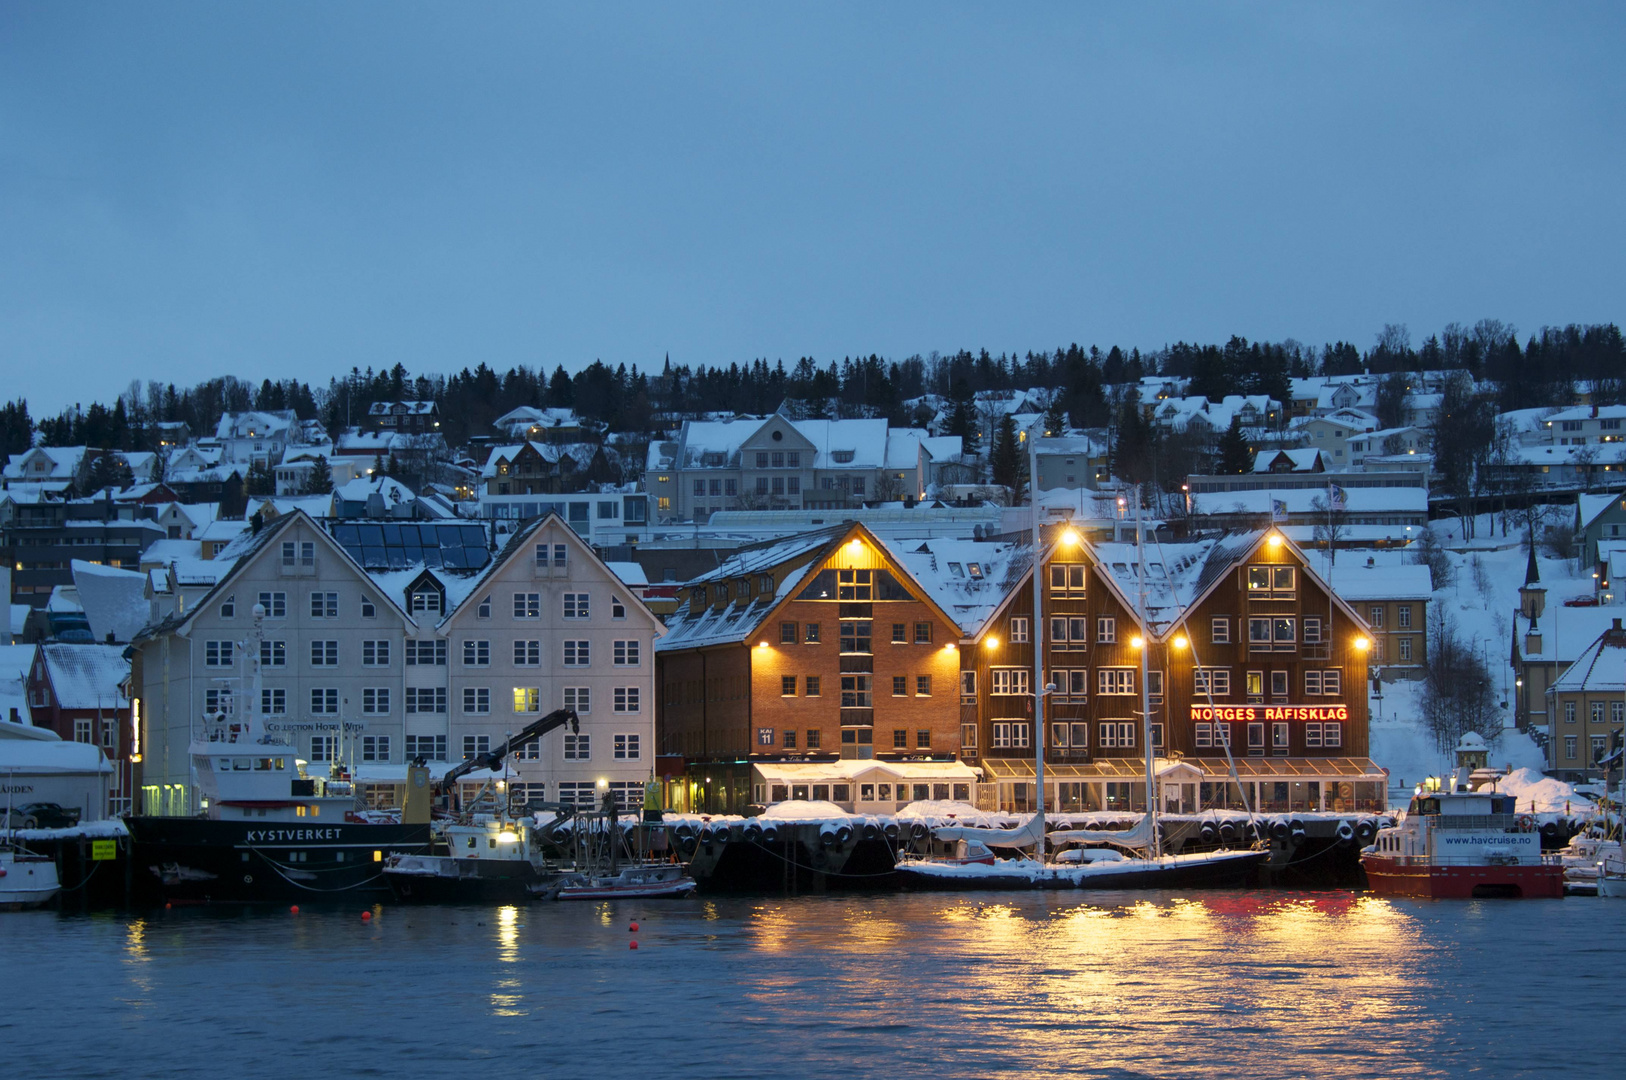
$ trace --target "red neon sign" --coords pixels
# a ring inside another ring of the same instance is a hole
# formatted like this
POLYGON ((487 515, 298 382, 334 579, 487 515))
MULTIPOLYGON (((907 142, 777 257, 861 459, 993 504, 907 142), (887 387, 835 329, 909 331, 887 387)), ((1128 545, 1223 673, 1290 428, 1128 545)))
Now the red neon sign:
POLYGON ((1347 704, 1329 704, 1325 705, 1271 705, 1219 706, 1195 705, 1191 707, 1191 719, 1198 722, 1323 721, 1347 721, 1349 714, 1347 704))

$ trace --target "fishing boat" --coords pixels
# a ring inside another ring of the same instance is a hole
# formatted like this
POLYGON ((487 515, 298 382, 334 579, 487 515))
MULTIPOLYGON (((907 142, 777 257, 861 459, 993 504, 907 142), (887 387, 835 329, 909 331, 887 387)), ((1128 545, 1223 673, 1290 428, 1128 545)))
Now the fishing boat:
POLYGON ((680 865, 673 863, 648 863, 623 867, 613 874, 585 874, 567 875, 557 893, 557 900, 665 899, 686 896, 694 892, 697 884, 680 865))
POLYGON ((506 815, 480 815, 466 824, 450 824, 442 830, 448 854, 400 854, 387 859, 382 872, 396 900, 408 903, 474 902, 512 903, 556 897, 565 877, 539 857, 539 834, 533 821, 516 820, 506 815))
POLYGON ((1560 856, 1541 853, 1540 834, 1527 816, 1516 815, 1516 798, 1486 789, 1468 790, 1465 776, 1416 791, 1406 812, 1394 826, 1379 829, 1372 845, 1362 850, 1360 861, 1372 890, 1379 894, 1431 898, 1558 898, 1564 893, 1564 868, 1560 856))
MULTIPOLYGON (((1157 818, 1158 797, 1157 758, 1146 756, 1146 813, 1128 830, 1074 829, 1046 832, 1045 791, 1045 697, 1056 690, 1045 678, 1045 649, 1034 648, 1034 699, 1036 810, 1024 824, 1004 829, 957 826, 938 827, 931 832, 938 841, 954 844, 953 856, 902 855, 894 869, 907 886, 928 889, 1236 888, 1254 883, 1270 854, 1263 849, 1221 850, 1183 855, 1164 855, 1157 818), (1033 852, 1032 856, 997 858, 994 849, 1033 852), (1048 858, 1046 849, 1060 849, 1048 858)), ((1042 580, 1037 568, 1044 563, 1038 501, 1034 499, 1032 527, 1034 613, 1043 611, 1042 580)), ((1142 745, 1153 747, 1147 649, 1139 650, 1142 745)), ((1138 608, 1144 626, 1147 612, 1145 549, 1138 489, 1135 496, 1137 545, 1140 560, 1138 608)))
POLYGON ((0 911, 15 911, 39 907, 51 901, 61 889, 55 862, 51 857, 30 853, 20 845, 8 840, 0 844, 0 911))

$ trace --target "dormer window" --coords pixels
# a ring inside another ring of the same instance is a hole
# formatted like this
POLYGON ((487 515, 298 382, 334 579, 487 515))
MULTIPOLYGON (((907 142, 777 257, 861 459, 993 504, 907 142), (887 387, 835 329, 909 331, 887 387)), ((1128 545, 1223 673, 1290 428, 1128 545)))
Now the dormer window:
POLYGON ((410 598, 410 609, 412 613, 440 614, 441 609, 441 598, 439 592, 432 588, 425 587, 412 592, 410 598))
POLYGON ((855 457, 855 451, 851 450, 838 450, 832 452, 832 457, 833 461, 839 464, 845 464, 853 462, 855 457))
POLYGON ((947 565, 952 576, 957 577, 964 577, 965 575, 963 567, 959 562, 949 562, 947 565))

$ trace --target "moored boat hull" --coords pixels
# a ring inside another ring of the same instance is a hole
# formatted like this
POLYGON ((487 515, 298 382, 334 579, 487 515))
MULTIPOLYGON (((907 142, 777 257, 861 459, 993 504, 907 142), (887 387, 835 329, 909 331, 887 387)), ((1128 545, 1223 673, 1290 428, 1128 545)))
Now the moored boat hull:
POLYGON ((1221 851, 1148 860, 1128 859, 1118 861, 1077 864, 1037 864, 1030 860, 1001 859, 990 865, 917 860, 900 862, 895 869, 907 887, 938 890, 1129 889, 1210 889, 1247 887, 1257 883, 1259 870, 1270 856, 1266 851, 1221 851))
POLYGON ((1501 898, 1557 898, 1564 895, 1563 866, 1552 864, 1499 865, 1448 865, 1408 864, 1378 855, 1364 855, 1361 860, 1371 891, 1383 895, 1444 899, 1501 898))
POLYGON ((48 903, 59 893, 60 886, 54 861, 49 858, 30 855, 13 855, 10 851, 0 852, 0 911, 15 911, 36 908, 48 903))
POLYGON ((391 854, 422 854, 430 850, 429 826, 361 823, 307 824, 134 816, 127 820, 142 898, 160 902, 276 902, 299 903, 376 898, 390 894, 382 864, 391 854))

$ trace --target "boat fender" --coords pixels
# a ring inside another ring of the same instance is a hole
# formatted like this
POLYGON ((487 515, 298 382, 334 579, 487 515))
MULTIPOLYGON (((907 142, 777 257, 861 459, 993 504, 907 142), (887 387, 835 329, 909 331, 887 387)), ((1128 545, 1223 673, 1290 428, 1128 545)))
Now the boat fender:
POLYGON ((766 825, 762 831, 762 841, 765 843, 776 843, 779 838, 777 827, 773 825, 766 825))
POLYGON ((836 829, 835 836, 838 844, 845 844, 853 837, 853 831, 851 827, 847 825, 841 825, 836 829))
POLYGON ((1220 824, 1218 831, 1221 841, 1228 843, 1234 841, 1237 830, 1234 824, 1228 820, 1220 824))
POLYGON ((1290 826, 1286 820, 1276 819, 1269 827, 1269 834, 1274 840, 1286 842, 1291 832, 1290 826))
POLYGON ((880 829, 874 822, 868 822, 863 825, 862 830, 862 838, 866 841, 874 841, 879 839, 881 834, 880 829))
POLYGON ((1356 825, 1354 831, 1357 838, 1362 842, 1363 846, 1374 838, 1377 830, 1377 825, 1372 819, 1363 818, 1356 825))
POLYGON ((760 841, 762 836, 762 830, 761 826, 754 823, 745 827, 744 833, 744 837, 747 841, 755 843, 760 841))
POLYGON ((928 827, 922 823, 917 822, 909 825, 909 835, 912 840, 918 842, 926 840, 930 836, 930 831, 928 827))
POLYGON ((1539 831, 1543 837, 1550 838, 1556 837, 1559 832, 1559 827, 1557 823, 1553 821, 1549 821, 1542 824, 1539 831))
POLYGON ((1341 845, 1346 845, 1354 839, 1355 835, 1355 828, 1347 821, 1340 822, 1336 830, 1336 834, 1341 845))
POLYGON ((822 846, 828 848, 835 846, 839 841, 837 831, 826 829, 821 831, 820 840, 822 846))
POLYGON ((695 852, 698 846, 698 841, 692 836, 683 839, 679 841, 679 848, 685 856, 692 856, 695 852))
POLYGON ((900 833, 900 828, 896 822, 888 822, 883 828, 884 835, 890 840, 896 840, 900 833))
POLYGON ((676 836, 680 839, 685 839, 692 838, 695 834, 694 829, 691 824, 685 823, 677 826, 674 831, 676 836))
POLYGON ((1219 836, 1219 832, 1212 823, 1205 823, 1201 826, 1200 835, 1202 842, 1207 843, 1214 843, 1219 836))

